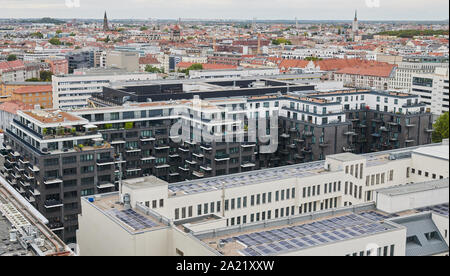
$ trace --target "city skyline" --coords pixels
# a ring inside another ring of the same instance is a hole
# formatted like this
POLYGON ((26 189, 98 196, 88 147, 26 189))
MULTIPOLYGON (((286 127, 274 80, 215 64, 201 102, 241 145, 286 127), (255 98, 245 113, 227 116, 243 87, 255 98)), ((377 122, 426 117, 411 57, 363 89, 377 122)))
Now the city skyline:
POLYGON ((126 7, 121 6, 119 1, 49 0, 32 1, 28 0, 5 0, 1 1, 3 9, 0 13, 0 18, 35 18, 44 17, 63 18, 100 19, 106 9, 109 20, 120 19, 174 19, 178 18, 246 20, 255 18, 263 20, 293 20, 296 16, 299 21, 306 20, 352 20, 354 13, 354 9, 358 10, 359 20, 364 21, 406 20, 415 21, 440 20, 448 20, 448 2, 444 0, 418 1, 408 1, 408 10, 404 9, 404 0, 387 1, 379 0, 360 0, 356 1, 344 0, 339 2, 326 0, 309 1, 285 0, 275 0, 277 5, 273 6, 273 1, 260 1, 248 0, 244 1, 228 0, 223 1, 205 0, 172 0, 168 1, 156 0, 132 0, 130 5, 126 7))

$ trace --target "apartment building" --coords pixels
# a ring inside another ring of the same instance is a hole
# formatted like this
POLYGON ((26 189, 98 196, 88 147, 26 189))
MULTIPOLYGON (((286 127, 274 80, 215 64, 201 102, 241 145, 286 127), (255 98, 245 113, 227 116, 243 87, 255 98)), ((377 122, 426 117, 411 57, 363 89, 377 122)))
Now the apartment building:
POLYGON ((449 68, 436 68, 433 74, 412 74, 412 87, 411 94, 418 95, 421 102, 426 104, 427 110, 437 116, 449 111, 449 68))
POLYGON ((412 81, 413 75, 420 74, 433 74, 436 68, 449 68, 449 61, 448 57, 440 57, 418 56, 404 56, 401 62, 398 62, 398 66, 395 72, 395 74, 390 86, 393 89, 397 89, 402 90, 409 93, 412 92, 412 81))
POLYGON ((11 96, 11 100, 16 101, 20 101, 34 106, 37 105, 44 109, 48 109, 53 107, 52 92, 52 85, 48 84, 49 85, 29 85, 22 87, 16 89, 12 91, 11 96))
POLYGON ((395 65, 387 64, 376 64, 376 65, 360 67, 352 67, 344 68, 339 70, 334 73, 335 80, 343 82, 345 86, 360 88, 370 88, 378 90, 388 90, 392 88, 390 84, 393 78, 396 69, 395 65))
POLYGON ((53 98, 53 107, 57 109, 73 109, 87 107, 88 105, 88 99, 93 95, 101 92, 103 87, 108 85, 113 82, 120 81, 129 81, 152 80, 157 78, 157 74, 139 73, 130 74, 120 70, 102 70, 87 70, 81 73, 70 75, 62 75, 52 76, 53 98))
POLYGON ((0 82, 23 82, 28 79, 35 78, 39 78, 39 65, 35 63, 25 63, 19 59, 14 61, 10 61, 0 62, 0 82))
POLYGON ((290 255, 301 256, 312 255, 369 256, 441 255, 448 254, 448 139, 441 144, 360 155, 347 153, 328 156, 326 160, 322 161, 192 181, 169 184, 154 177, 147 177, 124 181, 120 192, 82 198, 83 213, 80 217, 80 228, 77 233, 81 255, 161 255, 184 256, 251 256, 290 255), (405 202, 398 202, 398 197, 408 198, 405 202))
POLYGON ((102 135, 87 120, 72 114, 56 110, 35 110, 17 111, 18 119, 14 119, 6 131, 5 148, 0 154, 5 159, 2 171, 3 177, 15 190, 48 219, 50 229, 66 242, 75 242, 75 231, 78 227, 77 216, 80 212, 80 196, 115 191, 115 169, 114 148, 102 139, 102 135))

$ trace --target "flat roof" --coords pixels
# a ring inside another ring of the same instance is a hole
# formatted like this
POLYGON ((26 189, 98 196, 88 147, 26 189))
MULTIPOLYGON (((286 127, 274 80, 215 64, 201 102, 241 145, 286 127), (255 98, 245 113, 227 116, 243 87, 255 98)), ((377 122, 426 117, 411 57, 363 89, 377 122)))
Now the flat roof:
POLYGON ((147 177, 137 178, 133 179, 123 180, 123 185, 133 190, 137 190, 144 189, 161 186, 165 186, 169 183, 165 181, 154 176, 145 176, 147 177))
MULTIPOLYGON (((325 169, 325 160, 297 164, 293 165, 247 172, 214 177, 184 182, 174 183, 168 185, 170 197, 186 195, 220 190, 249 185, 265 183, 272 181, 276 181, 284 179, 300 177, 307 177, 327 173, 325 169)), ((332 158, 341 161, 366 160, 366 166, 369 167, 388 163, 393 161, 389 159, 390 154, 399 153, 411 152, 421 147, 437 147, 441 144, 432 144, 424 146, 418 146, 387 151, 358 155, 350 153, 346 153, 328 156, 327 158, 332 158)))
POLYGON ((124 205, 119 202, 119 194, 117 193, 104 194, 81 198, 86 202, 94 207, 106 216, 118 224, 127 231, 132 234, 137 234, 166 227, 168 226, 156 218, 142 211, 138 208, 130 209, 125 208, 124 205), (93 199, 93 202, 92 202, 88 199, 93 199))
POLYGON ((328 156, 326 157, 328 158, 344 162, 353 161, 357 161, 367 159, 361 156, 350 153, 339 153, 341 154, 337 154, 328 156))
POLYGON ((442 145, 435 147, 424 147, 413 151, 413 153, 424 155, 428 156, 435 157, 449 161, 449 146, 448 144, 446 145, 442 145))
POLYGON ((444 178, 446 179, 442 179, 424 182, 405 185, 398 186, 387 188, 376 190, 378 193, 390 196, 398 196, 406 194, 421 192, 425 191, 434 190, 444 189, 449 187, 449 178, 444 178))
POLYGON ((317 246, 341 242, 349 240, 378 234, 398 229, 400 228, 386 220, 393 217, 376 210, 372 204, 359 207, 348 207, 309 214, 295 216, 287 218, 255 223, 243 226, 220 229, 213 230, 214 234, 210 233, 201 233, 195 236, 201 240, 211 248, 218 251, 223 255, 228 256, 262 256, 277 255, 304 250, 317 246))

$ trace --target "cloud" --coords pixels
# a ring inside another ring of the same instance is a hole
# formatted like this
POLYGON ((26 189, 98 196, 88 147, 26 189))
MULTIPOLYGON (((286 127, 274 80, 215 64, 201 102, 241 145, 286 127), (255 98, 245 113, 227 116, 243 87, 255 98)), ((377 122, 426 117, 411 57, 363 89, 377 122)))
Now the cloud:
POLYGON ((64 0, 0 0, 0 18, 19 17, 42 17, 47 16, 61 18, 102 18, 103 11, 107 10, 110 18, 122 19, 129 18, 136 19, 159 18, 186 18, 249 19, 253 18, 264 19, 292 19, 296 17, 305 20, 323 19, 352 20, 354 9, 358 9, 359 19, 364 20, 426 20, 449 19, 448 10, 449 4, 447 0, 306 0, 131 0, 127 1, 111 0, 80 0, 80 8, 67 8, 64 0), (379 2, 379 7, 366 3, 379 2))

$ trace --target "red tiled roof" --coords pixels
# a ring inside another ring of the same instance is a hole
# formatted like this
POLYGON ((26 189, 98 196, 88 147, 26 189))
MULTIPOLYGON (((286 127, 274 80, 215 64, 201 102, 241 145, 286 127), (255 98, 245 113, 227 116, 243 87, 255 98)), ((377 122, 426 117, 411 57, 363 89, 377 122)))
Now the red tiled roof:
POLYGON ((24 70, 25 68, 24 62, 20 60, 14 60, 16 61, 12 61, 0 62, 0 72, 7 72, 19 70, 24 70))
POLYGON ((16 89, 13 93, 21 94, 32 93, 39 93, 48 92, 52 92, 52 85, 35 85, 31 86, 27 86, 16 89))
POLYGON ((33 105, 23 103, 23 102, 15 100, 16 101, 10 101, 0 104, 0 110, 10 113, 15 114, 17 114, 18 109, 19 110, 30 110, 34 108, 33 105))
MULTIPOLYGON (((238 67, 236 66, 224 64, 217 64, 205 63, 207 64, 202 64, 203 68, 203 70, 216 70, 231 69, 235 69, 238 67)), ((175 66, 181 69, 186 69, 196 63, 186 62, 180 62, 175 66)))

